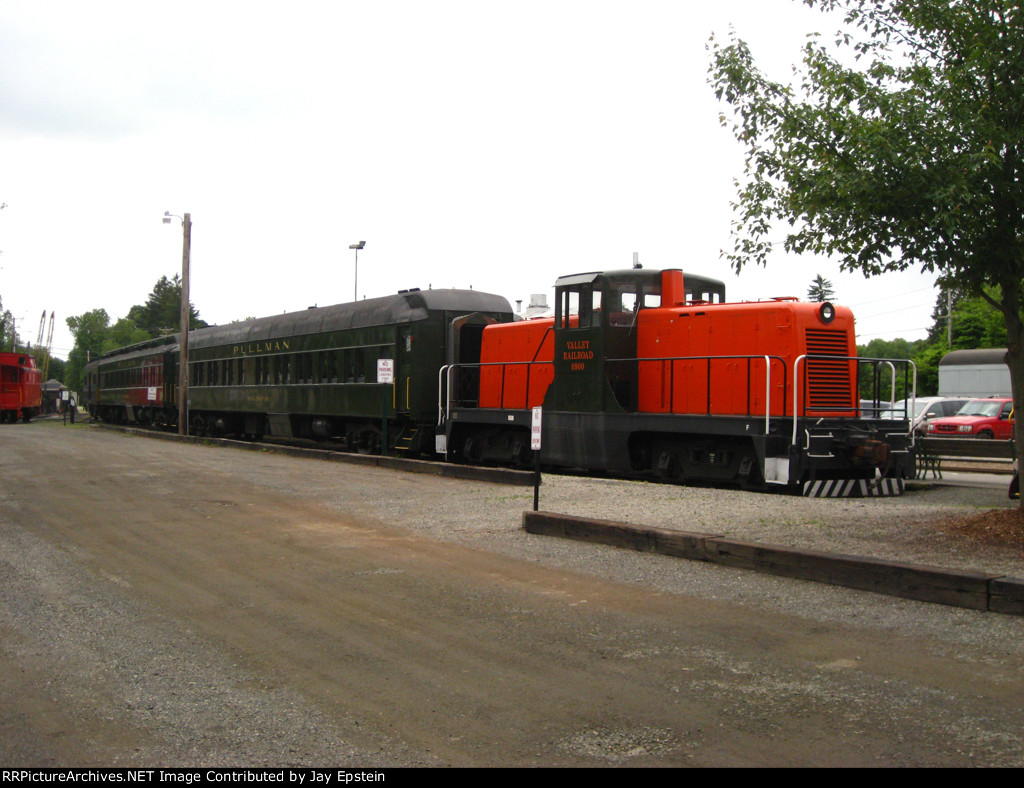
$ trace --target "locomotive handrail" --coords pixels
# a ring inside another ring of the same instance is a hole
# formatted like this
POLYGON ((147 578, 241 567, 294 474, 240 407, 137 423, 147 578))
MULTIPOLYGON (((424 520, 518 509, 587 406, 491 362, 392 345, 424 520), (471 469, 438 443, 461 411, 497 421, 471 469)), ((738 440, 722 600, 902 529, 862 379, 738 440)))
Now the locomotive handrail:
POLYGON ((505 368, 512 366, 527 366, 527 373, 525 387, 525 396, 527 400, 523 405, 523 409, 528 408, 528 403, 531 367, 535 365, 553 365, 554 361, 518 361, 516 362, 490 362, 443 365, 439 371, 439 419, 438 426, 443 426, 447 421, 452 405, 452 398, 451 394, 453 373, 459 369, 480 369, 484 367, 502 367, 501 390, 501 403, 504 408, 505 392, 504 394, 505 368))
POLYGON ((443 427, 447 421, 447 411, 445 407, 445 395, 450 387, 445 387, 446 376, 449 369, 452 365, 444 365, 439 369, 438 378, 438 427, 443 427))
MULTIPOLYGON (((782 365, 783 397, 785 402, 788 383, 788 366, 784 357, 767 355, 723 355, 711 356, 608 358, 605 363, 652 363, 669 364, 669 413, 673 412, 672 402, 675 389, 676 363, 684 361, 706 361, 709 384, 707 388, 707 412, 711 413, 711 365, 713 361, 744 360, 748 361, 748 380, 750 363, 759 359, 765 362, 765 399, 764 412, 765 434, 769 434, 771 414, 772 364, 777 361, 782 365)), ((817 360, 845 363, 873 363, 886 365, 892 371, 891 396, 895 400, 896 384, 896 370, 893 360, 823 354, 803 354, 794 361, 792 387, 792 445, 799 445, 799 419, 808 417, 808 412, 812 410, 807 401, 808 393, 801 391, 809 380, 808 374, 800 381, 800 363, 817 360), (801 409, 801 393, 805 402, 801 409)), ((448 420, 453 404, 452 389, 456 370, 466 368, 501 367, 500 397, 501 407, 505 407, 505 383, 507 366, 527 366, 523 408, 529 405, 531 367, 536 364, 552 364, 552 361, 535 361, 495 362, 444 365, 439 372, 438 427, 443 426, 448 420)), ((899 360, 912 366, 912 397, 916 399, 916 366, 910 360, 899 360)), ((852 404, 847 409, 852 413, 860 410, 852 404)), ((748 395, 748 416, 752 414, 748 395)), ((784 406, 782 416, 786 416, 784 406)))
MULTIPOLYGON (((824 359, 832 361, 866 363, 886 363, 892 371, 892 401, 895 401, 896 383, 895 365, 892 359, 888 359, 852 356, 836 356, 825 354, 803 354, 794 361, 793 410, 793 425, 791 445, 796 446, 798 442, 799 419, 801 415, 798 406, 801 389, 799 373, 801 363, 810 360, 824 359)), ((913 414, 916 401, 916 365, 911 359, 898 359, 902 363, 910 365, 913 373, 911 379, 912 389, 910 411, 913 414)), ((808 451, 810 447, 810 435, 809 430, 805 430, 807 442, 803 448, 808 451)), ((909 430, 910 446, 914 445, 914 432, 911 423, 909 430)), ((802 416, 806 418, 808 409, 805 395, 805 405, 802 416)), ((891 434, 901 435, 906 433, 896 432, 891 434)), ((806 381, 810 376, 804 376, 806 381)))
MULTIPOLYGON (((764 360, 766 367, 765 398, 765 435, 770 431, 772 378, 771 369, 773 362, 778 362, 782 365, 783 393, 784 401, 787 382, 787 365, 785 359, 779 356, 759 355, 723 355, 713 356, 654 357, 648 358, 616 358, 606 359, 606 363, 666 363, 670 363, 669 387, 670 395, 669 413, 672 413, 671 400, 675 385, 675 362, 684 361, 707 361, 709 382, 711 362, 721 360, 745 360, 749 363, 755 360, 764 360)), ((517 362, 489 362, 445 365, 439 370, 438 427, 443 426, 447 422, 452 406, 453 375, 457 369, 465 368, 502 367, 500 400, 503 407, 505 400, 504 384, 506 368, 510 366, 527 366, 527 373, 523 408, 528 407, 528 403, 531 369, 532 365, 553 364, 553 361, 519 361, 517 362)), ((710 387, 709 385, 707 413, 710 413, 710 387)), ((751 410, 748 396, 748 416, 751 410)))

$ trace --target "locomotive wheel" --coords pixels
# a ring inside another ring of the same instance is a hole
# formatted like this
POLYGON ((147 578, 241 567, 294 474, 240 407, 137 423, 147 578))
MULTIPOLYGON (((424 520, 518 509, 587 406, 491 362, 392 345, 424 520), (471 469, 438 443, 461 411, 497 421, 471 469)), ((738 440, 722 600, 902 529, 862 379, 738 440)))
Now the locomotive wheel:
POLYGON ((194 415, 191 419, 190 432, 192 435, 203 437, 207 435, 207 426, 205 418, 201 415, 194 415))
POLYGON ((461 454, 463 461, 471 464, 480 462, 482 458, 482 454, 479 448, 479 442, 474 436, 470 436, 465 441, 461 454))
POLYGON ((682 476, 682 472, 680 460, 678 454, 674 451, 670 449, 664 449, 655 453, 655 464, 653 469, 660 478, 667 481, 678 481, 682 476))
POLYGON ((513 440, 511 452, 513 467, 517 469, 527 469, 533 466, 532 452, 528 443, 517 438, 513 440))
POLYGON ((355 449, 359 454, 368 455, 380 454, 381 438, 380 431, 373 428, 365 428, 356 432, 355 443, 355 449))

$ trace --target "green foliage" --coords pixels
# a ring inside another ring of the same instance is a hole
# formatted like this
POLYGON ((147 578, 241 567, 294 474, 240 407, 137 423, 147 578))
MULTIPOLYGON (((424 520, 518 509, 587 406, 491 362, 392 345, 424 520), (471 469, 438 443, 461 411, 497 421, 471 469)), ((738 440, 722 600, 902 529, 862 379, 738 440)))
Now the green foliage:
POLYGON ((872 340, 865 346, 858 346, 858 356, 891 359, 911 358, 924 343, 924 340, 912 341, 901 338, 890 340, 877 338, 872 340))
POLYGON ((835 292, 831 281, 819 274, 814 279, 808 289, 807 294, 807 300, 814 302, 823 302, 833 300, 836 298, 835 292))
MULTIPOLYGON (((82 374, 86 363, 92 358, 115 349, 177 331, 180 323, 181 282, 176 274, 173 279, 163 277, 156 283, 145 304, 132 306, 127 315, 111 326, 109 314, 103 309, 96 309, 81 315, 68 318, 67 324, 75 339, 75 345, 68 358, 65 383, 70 388, 77 391, 81 390, 82 374)), ((207 323, 199 318, 198 311, 190 303, 190 329, 205 327, 207 323)))
POLYGON ((51 356, 49 363, 48 375, 48 379, 54 379, 62 382, 66 380, 67 362, 68 361, 51 356))
MULTIPOLYGON (((1024 411, 1024 183, 1024 11, 1017 0, 804 0, 806 5, 843 16, 845 26, 830 43, 813 36, 805 46, 796 84, 775 83, 757 68, 747 45, 733 35, 725 45, 711 41, 710 81, 718 97, 731 108, 721 119, 747 151, 734 208, 733 249, 725 254, 735 268, 768 261, 780 222, 788 223, 783 246, 788 252, 824 254, 839 260, 841 268, 873 275, 915 267, 940 274, 940 283, 990 303, 1002 316, 1016 408, 1024 411)), ((990 334, 982 313, 965 308, 960 319, 965 334, 977 341, 990 334)), ((1024 446, 1024 420, 1017 420, 1015 439, 1024 446)))
POLYGON ((115 349, 140 342, 152 338, 150 333, 138 327, 131 318, 126 317, 118 320, 106 333, 102 347, 102 352, 108 352, 115 349))
POLYGON ((847 26, 860 29, 859 38, 843 32, 830 47, 815 36, 805 45, 799 84, 787 86, 770 80, 757 69, 747 46, 735 37, 726 47, 714 42, 711 81, 718 96, 732 106, 732 115, 721 119, 747 149, 745 169, 736 204, 735 245, 729 257, 735 267, 767 260, 779 219, 789 222, 785 250, 838 256, 844 269, 877 274, 919 264, 925 271, 937 271, 975 289, 1024 273, 1024 257, 1016 240, 1021 234, 1021 107, 1024 85, 1019 41, 1024 40, 1024 15, 1015 3, 1003 0, 950 3, 946 0, 804 0, 825 11, 845 10, 847 26))
POLYGON ((11 312, 2 308, 2 300, 0 300, 0 350, 5 350, 11 347, 15 340, 15 335, 14 328, 15 324, 11 312))
POLYGON ((103 352, 110 320, 109 316, 104 309, 96 309, 81 315, 69 317, 66 322, 76 342, 69 355, 64 382, 67 387, 74 391, 81 391, 84 367, 89 360, 103 352))
POLYGON ((4 310, 0 300, 0 350, 15 352, 20 349, 24 349, 24 345, 20 342, 16 329, 17 325, 13 314, 8 310, 4 310))
POLYGON ((937 395, 939 383, 938 376, 939 364, 942 358, 951 349, 943 341, 921 347, 912 358, 917 368, 917 390, 919 396, 930 396, 937 395))
MULTIPOLYGON (((912 359, 916 362, 916 357, 927 345, 927 340, 910 341, 902 338, 891 340, 876 338, 867 344, 857 347, 857 355, 861 358, 884 359, 912 359)), ((882 363, 878 370, 878 395, 881 400, 889 400, 892 396, 892 370, 882 363)), ((874 388, 876 384, 872 375, 867 374, 867 369, 861 367, 859 384, 861 399, 873 399, 875 395, 874 388)), ((912 379, 905 376, 903 368, 899 366, 896 370, 896 388, 895 399, 906 398, 908 387, 912 385, 912 379)), ((921 373, 918 369, 918 393, 921 394, 921 373)), ((937 388, 937 378, 934 386, 937 388)))
MULTIPOLYGON (((145 304, 133 306, 127 316, 137 328, 146 333, 148 338, 179 331, 181 321, 181 278, 176 274, 171 280, 164 275, 155 285, 145 304)), ((190 305, 189 325, 191 329, 207 326, 205 321, 200 320, 194 305, 190 305)))

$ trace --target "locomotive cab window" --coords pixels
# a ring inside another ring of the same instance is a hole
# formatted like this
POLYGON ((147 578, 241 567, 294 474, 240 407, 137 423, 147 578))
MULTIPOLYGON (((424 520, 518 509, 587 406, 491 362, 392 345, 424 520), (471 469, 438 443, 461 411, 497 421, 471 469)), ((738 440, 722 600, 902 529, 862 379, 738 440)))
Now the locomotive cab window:
POLYGON ((632 280, 611 280, 608 285, 608 317, 609 325, 616 326, 632 326, 639 311, 646 308, 656 308, 661 306, 661 288, 659 283, 632 280))
POLYGON ((556 325, 562 328, 588 328, 600 325, 602 312, 602 292, 593 288, 589 283, 575 287, 562 289, 556 302, 556 325))
POLYGON ((725 285, 721 281, 694 275, 686 275, 685 280, 685 297, 687 302, 694 303, 725 303, 725 285))

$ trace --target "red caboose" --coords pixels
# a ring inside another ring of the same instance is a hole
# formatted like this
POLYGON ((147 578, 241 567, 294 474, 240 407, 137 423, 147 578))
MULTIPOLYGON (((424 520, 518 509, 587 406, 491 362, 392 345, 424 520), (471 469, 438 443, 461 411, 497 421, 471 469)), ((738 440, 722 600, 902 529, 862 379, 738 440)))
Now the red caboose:
POLYGON ((27 422, 40 412, 42 400, 42 375, 31 356, 25 353, 0 352, 0 422, 16 422, 19 418, 27 422))

